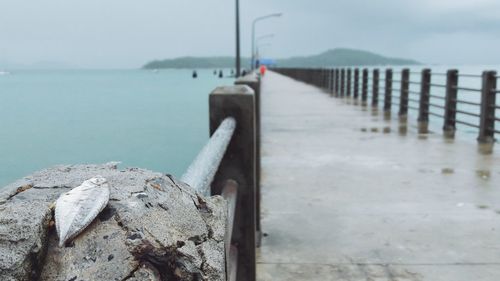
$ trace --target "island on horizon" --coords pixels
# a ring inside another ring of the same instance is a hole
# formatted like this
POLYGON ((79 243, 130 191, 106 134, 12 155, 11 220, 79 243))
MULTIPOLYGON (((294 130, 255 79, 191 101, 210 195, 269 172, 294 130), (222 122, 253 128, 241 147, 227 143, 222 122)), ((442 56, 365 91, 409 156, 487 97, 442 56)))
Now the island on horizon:
MULTIPOLYGON (((409 59, 388 57, 368 51, 344 48, 335 48, 316 55, 291 57, 289 58, 275 59, 276 66, 283 67, 322 67, 345 66, 367 66, 390 65, 417 65, 422 64, 415 60, 409 59)), ((220 57, 182 57, 170 59, 156 60, 149 62, 142 67, 144 69, 182 69, 205 68, 230 68, 234 67, 234 57, 228 56, 222 56, 220 57)), ((250 58, 242 58, 242 67, 247 68, 250 66, 250 58)))

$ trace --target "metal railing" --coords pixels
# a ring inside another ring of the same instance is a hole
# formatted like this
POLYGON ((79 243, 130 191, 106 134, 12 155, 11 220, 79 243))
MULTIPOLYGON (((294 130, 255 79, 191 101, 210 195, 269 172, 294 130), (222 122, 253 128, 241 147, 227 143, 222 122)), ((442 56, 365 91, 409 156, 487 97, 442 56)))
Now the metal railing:
POLYGON ((210 186, 217 171, 231 139, 233 135, 236 125, 236 120, 232 117, 227 117, 220 125, 208 142, 203 148, 195 159, 188 168, 185 174, 181 178, 181 180, 189 185, 205 196, 210 196, 210 186))
MULTIPOLYGON (((441 119, 445 135, 453 137, 457 129, 457 124, 478 129, 477 140, 481 143, 491 143, 495 141, 495 134, 500 134, 494 123, 500 123, 496 110, 500 108, 496 100, 496 95, 500 92, 497 88, 497 79, 500 78, 495 71, 484 71, 482 75, 468 74, 459 74, 458 70, 453 69, 443 73, 432 73, 430 69, 424 69, 420 72, 403 69, 396 71, 389 69, 380 70, 376 69, 342 68, 322 69, 287 68, 276 68, 275 71, 293 78, 328 90, 335 97, 351 97, 351 88, 352 89, 359 89, 362 103, 365 107, 369 103, 376 109, 379 105, 379 99, 383 99, 383 111, 391 114, 394 105, 398 105, 398 115, 406 121, 409 109, 418 113, 419 133, 428 132, 430 116, 441 119), (482 85, 477 87, 459 84, 460 77, 482 85), (357 73, 358 77, 351 80, 351 73, 357 73), (445 82, 432 81, 432 77, 445 82), (420 80, 414 77, 420 75, 420 80)), ((357 100, 360 96, 354 93, 352 97, 357 100)))
POLYGON ((227 218, 225 238, 226 274, 226 280, 251 281, 256 281, 256 249, 260 242, 260 211, 258 201, 260 195, 258 169, 260 165, 260 157, 256 150, 260 145, 260 120, 257 116, 260 111, 258 102, 260 93, 260 81, 255 77, 247 77, 235 81, 236 86, 220 87, 216 88, 209 96, 210 118, 210 127, 211 137, 207 143, 202 149, 181 178, 182 181, 188 184, 201 194, 207 196, 220 195, 227 201, 227 218))

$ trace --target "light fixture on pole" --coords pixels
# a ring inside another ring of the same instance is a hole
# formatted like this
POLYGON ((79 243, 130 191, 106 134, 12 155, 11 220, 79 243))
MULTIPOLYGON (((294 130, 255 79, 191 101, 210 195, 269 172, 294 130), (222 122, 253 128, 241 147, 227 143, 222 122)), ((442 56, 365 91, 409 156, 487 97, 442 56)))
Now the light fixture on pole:
POLYGON ((256 23, 262 20, 263 20, 275 17, 281 17, 282 15, 282 13, 274 13, 272 14, 271 14, 255 18, 252 23, 252 47, 251 52, 252 50, 251 59, 251 69, 253 70, 255 66, 255 29, 256 23))
POLYGON ((271 34, 267 34, 257 37, 256 40, 256 44, 260 43, 259 42, 259 41, 270 38, 272 38, 276 35, 273 33, 269 33, 271 34))

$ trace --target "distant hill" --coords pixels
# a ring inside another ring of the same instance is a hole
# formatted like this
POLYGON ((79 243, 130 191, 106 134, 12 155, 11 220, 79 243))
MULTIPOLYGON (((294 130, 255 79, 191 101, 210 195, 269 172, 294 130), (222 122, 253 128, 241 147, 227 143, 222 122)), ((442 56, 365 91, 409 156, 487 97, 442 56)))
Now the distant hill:
POLYGON ((299 57, 294 57, 286 59, 277 59, 277 65, 281 67, 320 67, 343 66, 362 66, 385 65, 410 65, 421 64, 415 60, 396 58, 386 57, 381 55, 366 51, 341 48, 330 50, 318 55, 299 57))
MULTIPOLYGON (((342 48, 337 48, 317 55, 276 59, 276 65, 282 67, 321 67, 344 66, 359 66, 388 65, 413 65, 421 63, 414 60, 397 58, 386 57, 381 55, 366 51, 342 48)), ((234 67, 234 57, 184 57, 172 59, 159 60, 151 61, 142 67, 148 69, 175 68, 229 68, 234 67)), ((242 67, 249 67, 250 58, 242 58, 242 67)))

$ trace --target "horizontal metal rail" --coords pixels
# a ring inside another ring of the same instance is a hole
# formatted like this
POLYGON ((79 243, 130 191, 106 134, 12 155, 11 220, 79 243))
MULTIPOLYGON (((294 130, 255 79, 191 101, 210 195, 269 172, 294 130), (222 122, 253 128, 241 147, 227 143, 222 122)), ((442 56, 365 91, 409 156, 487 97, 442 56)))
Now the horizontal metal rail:
POLYGON ((453 86, 452 88, 458 90, 464 91, 475 92, 480 92, 483 90, 479 89, 466 87, 457 87, 453 86))
POLYGON ((431 95, 429 95, 429 97, 442 100, 446 100, 446 98, 441 96, 431 95))
POLYGON ((454 120, 456 123, 464 125, 475 128, 479 128, 479 126, 471 123, 459 120, 454 120))
POLYGON ((465 111, 459 110, 454 110, 454 112, 461 114, 462 114, 475 117, 480 117, 480 115, 478 114, 465 111))
POLYGON ((419 85, 421 85, 421 82, 408 81, 408 84, 419 85))
POLYGON ((476 106, 480 106, 481 104, 479 103, 467 101, 461 100, 455 100, 457 103, 462 104, 466 104, 476 106))
POLYGON ((436 117, 443 118, 444 118, 444 115, 431 112, 428 112, 428 114, 436 117))
POLYGON ((181 178, 181 180, 189 185, 202 194, 206 196, 210 195, 210 186, 233 135, 236 127, 236 122, 233 117, 229 117, 224 119, 203 148, 181 178))
POLYGON ((407 100, 413 102, 418 103, 421 101, 416 99, 411 98, 407 98, 407 100))
POLYGON ((409 94, 420 95, 421 93, 417 91, 408 90, 408 92, 409 94))
POLYGON ((428 85, 432 87, 446 88, 446 85, 439 84, 429 83, 428 85))
POLYGON ((482 76, 483 75, 475 74, 458 74, 459 77, 474 78, 481 78, 482 76))
POLYGON ((435 104, 431 103, 429 103, 429 106, 442 109, 445 109, 445 106, 435 104))

